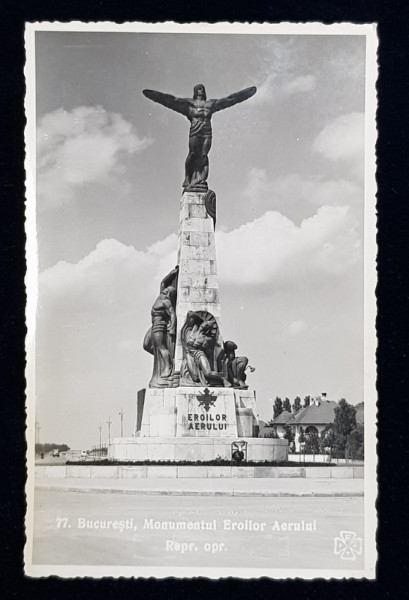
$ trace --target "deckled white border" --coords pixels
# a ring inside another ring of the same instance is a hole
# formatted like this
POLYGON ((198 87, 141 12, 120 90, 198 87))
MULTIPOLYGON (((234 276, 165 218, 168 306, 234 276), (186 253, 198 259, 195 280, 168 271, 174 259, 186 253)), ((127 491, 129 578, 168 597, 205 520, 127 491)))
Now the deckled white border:
POLYGON ((292 578, 314 579, 375 578, 377 554, 375 539, 377 526, 376 503, 377 494, 376 413, 376 368, 375 355, 377 343, 375 326, 376 310, 375 288, 377 279, 376 264, 376 184, 375 175, 376 165, 375 146, 377 134, 376 125, 377 36, 375 24, 359 24, 341 23, 326 25, 319 23, 291 23, 269 24, 222 23, 212 24, 203 23, 183 24, 169 22, 152 24, 142 23, 131 23, 119 24, 106 22, 90 23, 75 22, 65 23, 27 23, 25 35, 26 57, 25 74, 27 87, 25 102, 27 124, 25 132, 26 150, 25 168, 26 172, 26 253, 27 269, 25 281, 27 292, 26 321, 27 327, 26 347, 27 361, 26 373, 27 387, 27 461, 28 475, 26 487, 27 509, 25 522, 27 539, 24 554, 26 574, 35 577, 54 575, 65 577, 194 577, 202 576, 216 579, 227 577, 250 578, 267 576, 275 579, 292 578), (35 66, 35 31, 71 31, 157 33, 258 34, 285 35, 366 35, 365 126, 365 200, 364 223, 364 380, 365 420, 365 448, 364 513, 365 566, 363 570, 287 569, 168 567, 133 567, 69 565, 32 565, 32 552, 34 516, 35 428, 35 337, 38 288, 38 254, 36 224, 36 155, 35 66))
POLYGON ((365 124, 365 159, 364 200, 364 402, 365 445, 364 520, 365 568, 367 578, 375 578, 375 573, 377 557, 376 540, 377 523, 376 502, 378 490, 377 481, 377 417, 376 358, 377 339, 376 334, 376 314, 377 310, 376 297, 377 272, 376 267, 377 246, 376 241, 376 197, 377 189, 375 176, 376 170, 376 158, 375 147, 377 138, 376 117, 377 102, 376 85, 378 68, 377 63, 377 47, 378 43, 375 27, 373 33, 366 37, 365 124))

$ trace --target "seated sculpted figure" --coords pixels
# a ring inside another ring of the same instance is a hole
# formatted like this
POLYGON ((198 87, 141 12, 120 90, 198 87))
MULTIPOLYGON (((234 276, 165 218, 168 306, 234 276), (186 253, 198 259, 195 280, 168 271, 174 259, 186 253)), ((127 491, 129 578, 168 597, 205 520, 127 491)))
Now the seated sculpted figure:
POLYGON ((222 374, 214 370, 215 358, 215 353, 218 331, 216 322, 210 313, 205 313, 207 318, 193 311, 189 311, 185 324, 182 329, 181 334, 183 353, 183 359, 181 369, 181 385, 190 386, 217 386, 230 387, 230 383, 224 378, 222 374))
POLYGON ((252 373, 255 369, 248 364, 248 358, 244 356, 240 357, 236 357, 235 352, 237 349, 237 345, 231 341, 226 341, 224 344, 224 365, 227 378, 231 385, 236 388, 246 389, 249 387, 246 383, 247 376, 245 372, 248 367, 252 373))

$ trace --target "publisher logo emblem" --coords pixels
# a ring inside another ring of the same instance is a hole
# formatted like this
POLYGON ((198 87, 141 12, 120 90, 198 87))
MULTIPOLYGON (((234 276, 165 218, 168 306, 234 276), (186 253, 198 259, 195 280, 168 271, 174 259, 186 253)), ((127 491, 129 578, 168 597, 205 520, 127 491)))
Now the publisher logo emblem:
POLYGON ((356 532, 350 531, 340 531, 339 536, 334 538, 334 554, 339 555, 342 560, 356 560, 357 556, 362 554, 362 538, 356 536, 356 532))

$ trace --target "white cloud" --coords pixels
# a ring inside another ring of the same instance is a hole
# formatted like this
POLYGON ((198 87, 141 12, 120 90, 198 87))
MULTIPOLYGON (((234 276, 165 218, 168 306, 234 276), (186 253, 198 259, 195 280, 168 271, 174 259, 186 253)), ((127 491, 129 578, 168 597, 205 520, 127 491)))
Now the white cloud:
POLYGON ((58 311, 99 313, 109 310, 114 311, 135 310, 142 297, 150 294, 140 294, 141 287, 150 289, 153 301, 161 280, 176 263, 176 252, 177 236, 173 234, 145 251, 138 251, 132 246, 127 246, 114 239, 107 239, 100 241, 92 252, 75 264, 62 261, 41 273, 39 282, 40 302, 57 302, 58 311))
POLYGON ((124 174, 123 156, 139 152, 149 145, 150 140, 146 138, 139 138, 131 125, 120 114, 108 112, 102 106, 79 106, 70 111, 60 109, 45 115, 39 122, 37 133, 37 177, 38 203, 40 209, 57 207, 71 201, 75 193, 83 190, 86 185, 98 183, 121 185, 120 176, 124 174))
MULTIPOLYGON (((300 227, 278 212, 269 211, 259 218, 227 233, 219 230, 216 234, 217 253, 220 279, 227 283, 260 285, 264 283, 295 287, 305 278, 313 278, 319 284, 328 276, 344 272, 359 260, 360 248, 355 229, 349 215, 348 207, 322 206, 313 217, 303 220, 300 227)), ((127 246, 114 239, 101 240, 92 252, 75 264, 61 261, 40 274, 40 304, 55 302, 61 312, 103 313, 107 310, 115 311, 137 310, 142 298, 153 301, 161 280, 176 263, 177 236, 173 235, 152 245, 145 251, 138 251, 132 246, 127 246), (145 293, 139 292, 142 286, 145 293)))
POLYGON ((296 288, 308 279, 315 281, 318 287, 330 277, 346 271, 360 259, 360 245, 353 221, 350 216, 348 207, 321 206, 314 216, 303 220, 300 226, 295 225, 292 221, 278 212, 268 211, 261 217, 228 233, 217 232, 217 246, 220 277, 225 281, 235 285, 259 285, 267 283, 277 286, 296 288))
POLYGON ((355 174, 362 176, 363 171, 364 151, 364 113, 354 112, 345 115, 341 115, 324 127, 315 139, 312 146, 313 150, 317 152, 330 161, 343 161, 353 166, 355 174))
POLYGON ((303 75, 295 78, 291 80, 283 86, 283 93, 290 95, 298 93, 305 93, 310 91, 315 88, 316 80, 315 76, 311 75, 303 75))
POLYGON ((142 340, 151 323, 150 309, 159 292, 160 281, 176 263, 176 236, 172 235, 143 253, 114 239, 106 239, 99 242, 93 251, 76 263, 59 262, 39 275, 39 299, 36 344, 37 368, 36 388, 40 421, 53 423, 52 434, 64 434, 67 424, 74 438, 79 430, 86 440, 103 415, 112 415, 113 407, 124 405, 129 417, 134 413, 135 390, 147 385, 153 358, 142 349, 142 340), (90 416, 84 413, 89 406, 91 411, 90 416))
POLYGON ((333 53, 326 58, 326 63, 329 73, 336 74, 338 80, 348 80, 342 83, 342 88, 349 86, 356 92, 358 86, 362 86, 365 78, 365 41, 358 42, 355 48, 352 45, 340 47, 338 52, 333 53))
POLYGON ((266 103, 279 102, 293 95, 307 93, 315 89, 316 79, 314 75, 303 75, 297 76, 292 79, 288 80, 288 74, 284 73, 270 73, 258 87, 258 89, 255 98, 258 103, 266 103))
POLYGON ((267 209, 277 210, 297 222, 315 212, 317 207, 326 205, 360 207, 362 206, 363 196, 362 186, 355 181, 344 179, 327 179, 318 175, 302 176, 298 173, 294 173, 273 179, 269 179, 266 170, 254 166, 248 173, 246 187, 243 194, 249 198, 253 206, 266 210, 267 209))
POLYGON ((246 196, 255 201, 257 201, 257 199, 260 195, 265 193, 270 186, 270 182, 268 178, 266 170, 258 167, 252 167, 249 171, 247 175, 247 181, 246 186, 243 192, 245 196, 246 196))
POLYGON ((277 92, 277 86, 275 86, 276 74, 269 74, 265 80, 263 81, 261 85, 257 86, 257 93, 255 97, 255 101, 259 103, 269 102, 273 101, 277 92))
POLYGON ((291 336, 295 336, 299 334, 306 329, 306 325, 303 320, 296 320, 291 323, 288 328, 288 332, 291 336))

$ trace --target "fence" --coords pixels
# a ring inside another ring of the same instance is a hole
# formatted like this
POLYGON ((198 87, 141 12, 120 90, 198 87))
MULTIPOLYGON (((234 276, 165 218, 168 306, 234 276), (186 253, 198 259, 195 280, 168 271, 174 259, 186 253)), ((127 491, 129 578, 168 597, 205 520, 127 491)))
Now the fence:
POLYGON ((336 458, 328 454, 313 453, 309 454, 305 453, 289 453, 288 457, 288 461, 301 464, 307 462, 312 463, 310 462, 324 463, 322 462, 337 464, 361 464, 365 461, 362 460, 364 459, 348 457, 350 458, 336 458))

